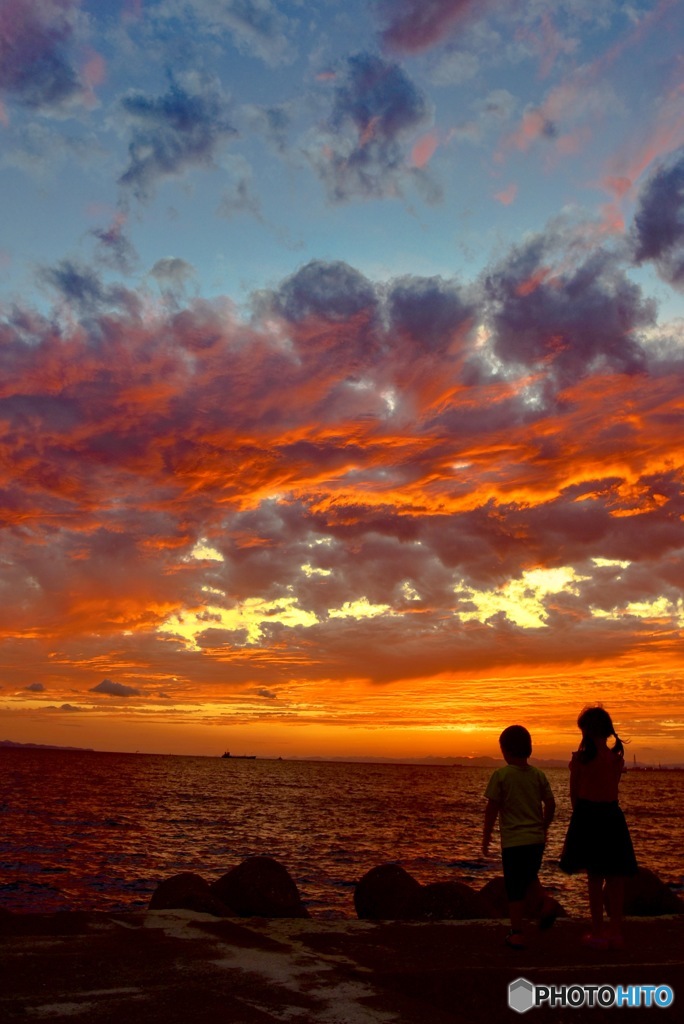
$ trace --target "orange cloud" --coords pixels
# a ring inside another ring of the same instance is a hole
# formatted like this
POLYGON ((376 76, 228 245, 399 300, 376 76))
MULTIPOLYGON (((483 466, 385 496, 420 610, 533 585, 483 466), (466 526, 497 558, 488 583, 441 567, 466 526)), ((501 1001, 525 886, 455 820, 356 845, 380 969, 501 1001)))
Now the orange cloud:
POLYGON ((528 111, 524 114, 519 129, 510 138, 510 143, 518 149, 522 150, 526 150, 532 142, 536 141, 548 128, 548 121, 541 109, 528 111))
POLYGON ((536 291, 539 286, 550 278, 554 271, 551 267, 544 266, 536 269, 534 273, 516 287, 516 294, 522 297, 526 297, 536 291))
POLYGON ((609 171, 603 178, 601 184, 604 189, 618 200, 623 200, 631 195, 634 186, 652 164, 684 144, 684 112, 681 107, 684 96, 684 86, 679 86, 670 95, 659 111, 655 124, 645 132, 637 144, 631 143, 628 149, 615 155, 611 161, 609 171))
POLYGON ((88 57, 82 69, 82 77, 85 84, 92 90, 97 86, 103 83, 106 77, 106 63, 104 57, 100 54, 96 52, 92 52, 88 57))
POLYGON ((566 41, 554 24, 548 12, 543 12, 541 19, 541 36, 539 41, 540 57, 539 77, 544 78, 549 75, 556 61, 561 54, 572 48, 572 44, 566 41))
MULTIPOLYGON (((546 138, 560 157, 572 155, 584 150, 592 135, 590 124, 561 132, 563 126, 573 123, 581 114, 595 121, 605 116, 605 104, 602 100, 602 82, 607 70, 634 47, 639 45, 658 22, 672 15, 672 32, 680 31, 681 10, 675 0, 662 0, 657 6, 641 18, 635 28, 594 61, 577 69, 563 82, 552 89, 542 103, 524 113, 519 128, 504 140, 504 149, 512 147, 524 152, 540 138, 546 138)), ((610 192, 612 184, 617 186, 621 197, 654 159, 682 143, 681 88, 677 85, 670 96, 666 97, 657 118, 658 124, 653 132, 647 127, 644 132, 648 141, 630 156, 623 154, 615 158, 614 165, 604 178, 604 185, 610 192)), ((546 16, 542 19, 542 30, 545 38, 543 52, 548 59, 563 43, 546 16)), ((548 63, 542 63, 542 71, 548 70, 548 63)), ((633 132, 632 137, 638 137, 639 132, 633 132)))
POLYGON ((411 158, 412 164, 416 167, 422 167, 428 164, 437 149, 438 143, 438 138, 436 132, 429 132, 420 138, 414 145, 411 152, 411 158))
POLYGON ((681 368, 674 349, 623 362, 644 323, 639 299, 607 264, 550 268, 533 248, 510 256, 488 278, 491 295, 440 280, 408 277, 377 287, 345 265, 312 263, 267 295, 247 323, 225 299, 154 309, 128 293, 113 295, 84 271, 65 277, 61 309, 50 319, 28 311, 4 327, 0 389, 0 486, 3 496, 3 572, 0 581, 0 670, 23 693, 15 713, 41 708, 41 694, 21 689, 40 677, 52 706, 79 706, 79 722, 104 713, 89 690, 104 677, 139 690, 138 705, 117 711, 131 726, 158 715, 159 736, 175 722, 203 722, 210 733, 229 714, 268 743, 292 722, 309 731, 307 744, 324 744, 338 726, 363 737, 380 722, 397 730, 420 711, 418 748, 447 712, 465 728, 479 681, 486 677, 492 708, 474 723, 484 737, 506 705, 509 677, 528 678, 530 715, 543 672, 557 680, 583 666, 674 664, 678 615, 676 576, 681 533, 681 443, 671 424, 682 419, 681 368), (262 709, 256 689, 278 693, 262 709))
POLYGON ((515 183, 511 183, 502 191, 495 193, 494 197, 502 204, 507 206, 512 204, 516 199, 518 191, 518 187, 515 183))
POLYGON ((372 117, 359 134, 359 146, 365 146, 372 140, 376 133, 380 121, 380 117, 372 117))
POLYGON ((417 52, 426 49, 447 37, 459 22, 481 13, 482 3, 478 6, 471 0, 432 0, 427 4, 419 0, 398 0, 388 11, 388 24, 383 33, 383 42, 390 48, 408 52, 417 52))

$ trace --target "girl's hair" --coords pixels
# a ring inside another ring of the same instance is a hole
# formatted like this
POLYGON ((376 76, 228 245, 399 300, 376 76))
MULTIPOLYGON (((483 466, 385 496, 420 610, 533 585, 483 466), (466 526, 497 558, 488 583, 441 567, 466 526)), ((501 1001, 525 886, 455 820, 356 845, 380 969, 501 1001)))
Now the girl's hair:
POLYGON ((579 746, 580 760, 584 763, 591 762, 597 755, 596 737, 604 738, 615 737, 615 742, 612 749, 615 754, 620 757, 624 757, 624 745, 615 730, 609 713, 600 705, 586 706, 580 714, 577 721, 578 726, 582 733, 582 739, 579 746))

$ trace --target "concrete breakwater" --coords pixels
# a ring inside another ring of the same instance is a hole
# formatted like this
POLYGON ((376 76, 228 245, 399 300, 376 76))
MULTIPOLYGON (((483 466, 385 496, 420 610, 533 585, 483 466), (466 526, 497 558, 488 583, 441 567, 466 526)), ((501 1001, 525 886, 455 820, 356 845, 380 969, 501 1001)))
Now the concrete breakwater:
MULTIPOLYGON (((254 855, 210 883, 197 873, 182 872, 162 881, 152 896, 150 910, 184 909, 225 917, 306 918, 309 913, 294 880, 284 865, 269 857, 254 855)), ((397 864, 388 863, 371 868, 355 885, 353 896, 354 911, 359 919, 418 921, 502 919, 508 912, 502 878, 491 879, 479 891, 462 882, 450 880, 423 885, 397 864)), ((636 876, 626 882, 625 911, 627 915, 648 916, 684 913, 684 901, 651 871, 642 867, 636 876)), ((558 917, 568 916, 561 903, 556 903, 558 917)), ((526 912, 533 918, 538 908, 529 904, 526 912)))

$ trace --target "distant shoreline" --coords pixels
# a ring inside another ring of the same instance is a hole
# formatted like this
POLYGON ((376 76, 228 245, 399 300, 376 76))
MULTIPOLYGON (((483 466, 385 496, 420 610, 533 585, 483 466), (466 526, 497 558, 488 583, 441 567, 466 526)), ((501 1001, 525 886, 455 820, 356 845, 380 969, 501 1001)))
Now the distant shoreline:
MULTIPOLYGON (((257 755, 252 758, 244 758, 236 754, 231 760, 250 760, 298 763, 322 763, 398 765, 429 767, 489 768, 493 769, 504 764, 504 760, 484 755, 473 757, 463 756, 427 757, 421 758, 399 757, 395 758, 367 756, 336 756, 326 757, 313 755, 309 757, 292 756, 283 758, 277 755, 257 755)), ((209 760, 220 759, 222 755, 212 754, 188 754, 133 751, 100 750, 93 748, 1 740, 0 749, 18 749, 63 751, 142 756, 205 758, 209 760)), ((653 764, 640 762, 635 765, 627 765, 627 771, 684 771, 684 763, 653 764)), ((569 759, 537 759, 532 757, 529 762, 538 768, 567 768, 569 759)))
POLYGON ((86 748, 71 746, 65 746, 49 744, 27 743, 5 740, 0 742, 0 748, 17 748, 38 749, 55 750, 76 751, 97 753, 102 751, 98 751, 93 748, 86 748))

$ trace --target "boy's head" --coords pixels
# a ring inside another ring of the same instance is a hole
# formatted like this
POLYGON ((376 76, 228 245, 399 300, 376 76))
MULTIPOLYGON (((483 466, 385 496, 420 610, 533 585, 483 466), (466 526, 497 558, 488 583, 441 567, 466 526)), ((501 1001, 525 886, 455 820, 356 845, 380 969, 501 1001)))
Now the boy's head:
POLYGON ((532 749, 531 735, 527 729, 520 725, 512 725, 503 730, 499 738, 499 743, 503 754, 517 758, 526 759, 531 755, 532 749))

